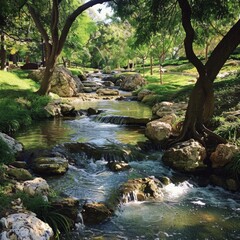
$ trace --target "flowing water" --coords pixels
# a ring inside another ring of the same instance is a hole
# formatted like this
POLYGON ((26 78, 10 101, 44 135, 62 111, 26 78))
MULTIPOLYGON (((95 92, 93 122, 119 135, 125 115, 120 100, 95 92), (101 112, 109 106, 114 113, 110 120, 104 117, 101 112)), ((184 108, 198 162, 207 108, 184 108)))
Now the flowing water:
MULTIPOLYGON (((182 177, 182 180, 163 187, 164 202, 132 202, 120 205, 111 219, 102 224, 89 227, 79 223, 75 232, 70 235, 70 239, 139 239, 208 239, 240 239, 240 196, 215 187, 200 187, 190 180, 182 177)), ((128 171, 115 173, 110 171, 106 166, 106 162, 102 159, 95 161, 88 159, 79 159, 80 165, 71 167, 63 177, 51 177, 47 180, 51 186, 73 197, 78 197, 82 201, 104 201, 114 194, 121 184, 132 178, 151 176, 159 177, 167 175, 171 180, 178 174, 161 164, 161 152, 156 151, 148 154, 144 161, 133 160, 129 163, 132 168, 128 171)), ((52 147, 58 143, 76 141, 93 143, 97 145, 116 144, 134 144, 139 141, 145 140, 143 128, 98 122, 94 118, 83 116, 75 119, 46 121, 38 124, 18 135, 17 139, 24 144, 26 149, 43 148, 52 147)), ((150 110, 141 104, 134 102, 101 101, 84 103, 77 108, 82 109, 92 107, 104 110, 103 115, 127 116, 140 118, 152 116, 150 110)))

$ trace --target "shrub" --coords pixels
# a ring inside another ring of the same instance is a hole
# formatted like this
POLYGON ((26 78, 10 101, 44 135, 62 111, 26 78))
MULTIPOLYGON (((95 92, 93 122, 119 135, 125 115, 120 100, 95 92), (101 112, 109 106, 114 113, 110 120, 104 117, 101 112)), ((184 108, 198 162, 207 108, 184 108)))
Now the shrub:
POLYGON ((40 195, 29 196, 28 194, 21 192, 20 192, 15 195, 15 198, 19 198, 22 200, 23 204, 27 209, 28 210, 33 212, 36 213, 37 217, 43 221, 49 224, 53 230, 57 239, 59 238, 59 234, 62 232, 68 232, 70 231, 71 221, 69 218, 58 212, 58 210, 53 207, 52 206, 50 202, 44 200, 44 198, 40 195))
POLYGON ((226 172, 227 175, 232 177, 238 181, 239 183, 240 181, 240 154, 237 154, 232 160, 231 162, 227 164, 224 168, 226 172))
POLYGON ((5 141, 0 137, 0 168, 2 164, 7 164, 13 162, 14 158, 14 154, 12 150, 9 147, 5 141))
POLYGON ((107 67, 104 67, 102 72, 105 74, 110 74, 111 72, 111 67, 109 66, 105 66, 107 67))
POLYGON ((46 112, 44 108, 50 100, 50 97, 45 96, 41 97, 37 95, 32 93, 27 95, 23 97, 19 97, 15 99, 5 98, 0 100, 0 131, 6 133, 11 133, 15 132, 21 128, 27 126, 31 124, 33 119, 35 120, 45 118, 47 117, 46 112))

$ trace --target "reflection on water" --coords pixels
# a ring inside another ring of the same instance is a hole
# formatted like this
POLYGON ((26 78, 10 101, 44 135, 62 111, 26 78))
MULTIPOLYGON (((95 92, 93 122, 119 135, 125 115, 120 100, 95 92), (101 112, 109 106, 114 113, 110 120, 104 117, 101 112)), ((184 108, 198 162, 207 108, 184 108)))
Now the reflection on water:
MULTIPOLYGON (((134 144, 137 142, 146 140, 143 128, 131 128, 108 123, 99 123, 88 117, 84 116, 71 120, 67 120, 57 119, 39 122, 33 125, 26 130, 20 132, 15 136, 17 140, 23 143, 26 149, 41 148, 47 148, 52 147, 58 143, 73 141, 85 142, 89 142, 97 144, 107 144, 111 142, 120 142, 126 144, 134 144)), ((77 106, 81 109, 87 109, 91 107, 98 109, 105 110, 103 114, 112 115, 128 116, 141 118, 144 117, 150 117, 151 113, 150 108, 137 102, 100 101, 96 102, 85 102, 77 106)))
POLYGON ((70 136, 74 133, 74 130, 61 119, 55 118, 57 119, 51 120, 40 121, 36 123, 35 123, 28 128, 17 133, 15 137, 19 142, 23 143, 25 149, 46 148, 50 148, 59 143, 67 142, 70 140, 70 136))
POLYGON ((76 109, 87 109, 90 107, 97 109, 104 110, 106 111, 106 115, 112 115, 125 116, 139 118, 147 118, 152 116, 151 110, 148 106, 144 105, 141 103, 133 101, 93 101, 89 102, 80 102, 75 105, 76 109))

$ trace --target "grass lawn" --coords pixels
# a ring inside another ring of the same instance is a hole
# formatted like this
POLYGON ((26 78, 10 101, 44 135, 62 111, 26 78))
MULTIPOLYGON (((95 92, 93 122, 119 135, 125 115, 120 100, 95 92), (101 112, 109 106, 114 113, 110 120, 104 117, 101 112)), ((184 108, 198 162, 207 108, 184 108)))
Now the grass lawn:
POLYGON ((15 70, 11 72, 0 71, 0 131, 7 133, 11 133, 16 131, 20 128, 31 124, 32 120, 47 117, 43 108, 49 101, 49 97, 41 97, 34 93, 38 88, 39 84, 28 78, 28 72, 21 70, 15 70))

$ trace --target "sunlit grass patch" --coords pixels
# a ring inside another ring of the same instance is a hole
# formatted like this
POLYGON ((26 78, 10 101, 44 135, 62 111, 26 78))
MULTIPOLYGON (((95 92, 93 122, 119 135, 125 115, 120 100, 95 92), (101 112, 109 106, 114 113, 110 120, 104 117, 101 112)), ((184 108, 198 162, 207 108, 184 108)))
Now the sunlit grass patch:
POLYGON ((0 71, 0 90, 28 90, 35 91, 38 89, 39 85, 39 84, 28 78, 28 73, 27 71, 17 70, 11 71, 13 72, 0 71))

